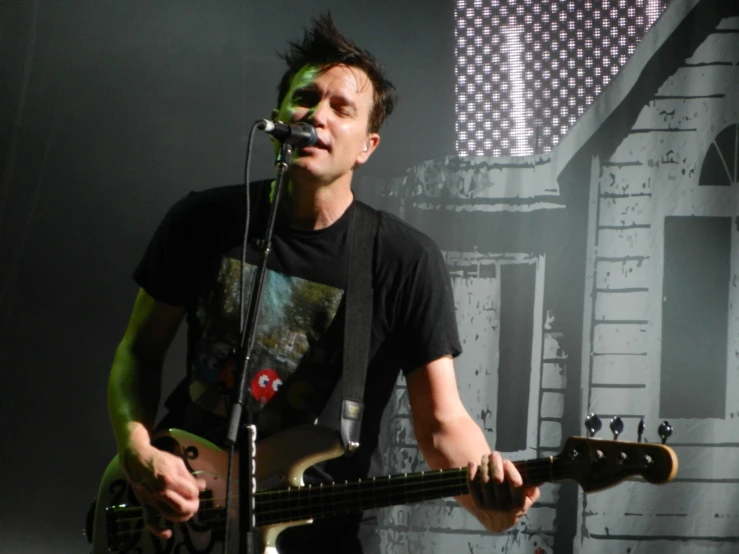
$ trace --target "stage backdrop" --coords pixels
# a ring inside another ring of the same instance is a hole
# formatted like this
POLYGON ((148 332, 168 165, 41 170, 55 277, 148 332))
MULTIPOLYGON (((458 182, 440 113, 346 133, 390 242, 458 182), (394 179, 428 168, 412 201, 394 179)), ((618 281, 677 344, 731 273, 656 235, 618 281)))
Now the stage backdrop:
MULTIPOLYGON (((0 2, 1 119, 0 246, 0 366, 3 370, 0 467, 7 479, 0 511, 0 552, 85 553, 84 514, 114 448, 105 411, 105 384, 113 351, 125 326, 136 288, 128 277, 165 208, 189 190, 240 181, 246 129, 253 120, 269 114, 281 69, 275 53, 323 8, 331 8, 341 29, 379 56, 403 95, 375 159, 356 176, 356 195, 415 224, 439 243, 451 274, 464 352, 455 365, 464 402, 496 448, 515 460, 559 455, 568 436, 585 434, 585 415, 595 413, 603 424, 596 437, 613 438, 609 425, 617 415, 625 425, 619 441, 637 441, 639 421, 646 425, 642 440, 660 444, 659 425, 668 420, 673 431, 667 442, 679 455, 680 469, 673 483, 657 487, 637 478, 588 496, 574 483, 542 485, 542 499, 512 531, 492 537, 450 499, 380 511, 382 552, 438 554, 453 552, 527 554, 739 553, 739 382, 739 8, 734 0, 610 1, 613 20, 597 31, 587 20, 572 44, 564 39, 562 50, 593 49, 608 39, 619 51, 596 69, 537 51, 608 3, 495 1, 293 2, 110 1, 16 2, 0 2), (629 21, 641 18, 647 35, 632 40, 629 21)), ((384 453, 397 472, 422 471, 402 381, 392 406, 384 453)), ((182 375, 184 343, 180 334, 167 363, 167 387, 182 375)), ((255 157, 255 178, 270 175, 269 146, 260 144, 255 157)))
MULTIPOLYGON (((623 424, 620 441, 639 441, 639 422, 644 421, 643 441, 661 444, 660 425, 667 421, 673 433, 666 440, 679 456, 679 471, 673 482, 658 487, 636 477, 603 492, 584 496, 576 485, 543 485, 541 500, 512 531, 496 538, 483 533, 476 521, 449 499, 385 511, 382 536, 387 552, 468 553, 738 553, 739 452, 739 3, 708 0, 674 0, 654 23, 624 67, 549 153, 517 157, 451 156, 410 167, 404 178, 366 184, 379 198, 373 200, 430 234, 443 250, 452 279, 464 352, 456 363, 463 400, 496 448, 515 460, 558 455, 569 435, 585 435, 585 415, 596 414, 603 425, 596 437, 613 440, 610 422, 618 416, 623 424)), ((400 385, 387 455, 398 472, 426 469, 412 436, 408 404, 400 385)), ((523 145, 544 151, 530 133, 523 145)), ((465 134, 457 146, 467 150, 470 138, 465 134)))

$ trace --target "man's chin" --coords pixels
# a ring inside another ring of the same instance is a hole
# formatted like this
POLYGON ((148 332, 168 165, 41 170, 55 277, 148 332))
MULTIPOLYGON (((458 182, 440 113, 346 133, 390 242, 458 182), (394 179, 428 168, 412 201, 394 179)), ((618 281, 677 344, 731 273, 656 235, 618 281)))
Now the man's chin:
POLYGON ((325 180, 326 176, 313 164, 311 164, 309 160, 298 158, 291 163, 290 170, 290 176, 293 180, 298 179, 305 182, 319 183, 325 180))
POLYGON ((313 160, 303 157, 298 157, 293 159, 290 168, 292 173, 296 173, 316 175, 320 173, 319 169, 316 165, 313 160))

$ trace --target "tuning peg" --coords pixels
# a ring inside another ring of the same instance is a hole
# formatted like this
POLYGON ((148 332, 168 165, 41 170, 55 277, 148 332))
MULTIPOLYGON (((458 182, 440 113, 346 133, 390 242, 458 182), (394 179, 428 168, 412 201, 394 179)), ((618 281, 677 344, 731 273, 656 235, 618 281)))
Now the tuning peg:
POLYGON ((662 440, 662 444, 665 444, 668 438, 672 435, 673 429, 669 422, 665 420, 660 425, 658 428, 658 433, 662 440))
POLYGON ((618 416, 611 419, 610 428, 614 436, 614 440, 618 440, 618 436, 623 432, 624 426, 622 419, 618 416))
POLYGON ((645 428, 645 423, 644 418, 641 418, 640 423, 639 421, 637 432, 638 430, 638 438, 637 442, 642 442, 643 432, 644 434, 645 428))
POLYGON ((587 417, 585 421, 585 426, 588 432, 589 437, 593 437, 602 427, 602 423, 600 419, 597 415, 591 413, 587 417))

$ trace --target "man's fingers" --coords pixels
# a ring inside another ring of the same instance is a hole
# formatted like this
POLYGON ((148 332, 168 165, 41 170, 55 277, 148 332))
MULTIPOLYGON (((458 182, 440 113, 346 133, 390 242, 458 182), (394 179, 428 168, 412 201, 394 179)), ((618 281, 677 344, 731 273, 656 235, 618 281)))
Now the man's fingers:
POLYGON ((183 459, 167 452, 154 449, 139 455, 124 455, 125 470, 129 475, 134 493, 145 508, 144 516, 147 530, 159 539, 166 540, 174 535, 170 524, 184 522, 192 518, 198 512, 200 492, 208 488, 205 480, 190 473, 183 459), (131 479, 134 475, 136 479, 131 479))
POLYGON ((482 503, 485 506, 491 506, 496 505, 498 501, 497 496, 497 490, 494 472, 495 472, 495 466, 493 462, 492 464, 489 456, 483 456, 483 462, 488 462, 481 465, 480 470, 482 474, 484 469, 485 475, 481 475, 482 503))
POLYGON ((490 468, 491 479, 497 483, 502 483, 504 478, 503 467, 503 461, 500 453, 496 451, 486 456, 489 460, 490 468))
POLYGON ((479 469, 475 463, 471 462, 468 463, 469 487, 470 493, 476 503, 479 505, 483 503, 483 499, 480 495, 480 487, 476 486, 475 482, 479 479, 479 469))
POLYGON ((175 522, 182 522, 186 521, 192 517, 197 513, 199 502, 197 499, 193 500, 184 497, 176 491, 172 490, 167 490, 160 492, 158 505, 162 508, 160 511, 167 520, 175 522))
POLYGON ((481 482, 487 484, 491 479, 491 473, 494 473, 495 468, 492 466, 491 461, 489 456, 485 455, 481 457, 481 462, 479 470, 481 482))
MULTIPOLYGON (((186 521, 192 517, 197 513, 199 505, 199 493, 193 497, 185 496, 176 489, 169 486, 157 491, 152 491, 145 488, 143 490, 135 491, 137 496, 142 504, 154 507, 161 516, 170 521, 179 523, 186 521)), ((150 519, 146 522, 151 523, 150 519)))
POLYGON ((144 517, 147 530, 155 536, 163 540, 171 538, 173 531, 161 522, 159 513, 152 506, 144 506, 144 517))
POLYGON ((523 516, 540 495, 539 488, 534 486, 526 486, 520 473, 513 462, 503 459, 500 453, 494 452, 482 457, 479 467, 473 463, 468 464, 471 480, 470 492, 476 503, 480 506, 500 512, 509 512, 510 517, 517 519, 523 516))
POLYGON ((172 537, 173 533, 171 529, 161 529, 158 527, 153 525, 147 524, 146 527, 149 532, 153 535, 163 540, 167 540, 172 537))
MULTIPOLYGON (((502 460, 501 464, 505 479, 515 487, 521 487, 523 484, 523 479, 515 465, 509 460, 502 460)), ((501 478, 501 483, 503 480, 501 478)))
POLYGON ((188 500, 199 499, 200 488, 197 479, 187 472, 186 472, 172 476, 168 483, 166 488, 173 490, 188 500))
POLYGON ((529 506, 534 503, 539 499, 540 495, 540 491, 539 487, 530 486, 526 486, 524 489, 524 493, 526 496, 528 502, 529 500, 529 506))

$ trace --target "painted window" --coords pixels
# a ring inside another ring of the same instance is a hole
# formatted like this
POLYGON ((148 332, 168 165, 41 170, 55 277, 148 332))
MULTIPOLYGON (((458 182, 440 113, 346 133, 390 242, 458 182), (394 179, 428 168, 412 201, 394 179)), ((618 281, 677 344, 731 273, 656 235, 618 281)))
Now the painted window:
POLYGON ((701 170, 699 182, 699 186, 729 186, 739 182, 739 124, 733 124, 723 129, 716 137, 709 147, 701 170))
POLYGON ((732 219, 727 217, 667 216, 664 222, 664 268, 662 321, 660 418, 722 418, 726 417, 727 353, 731 239, 732 219))

